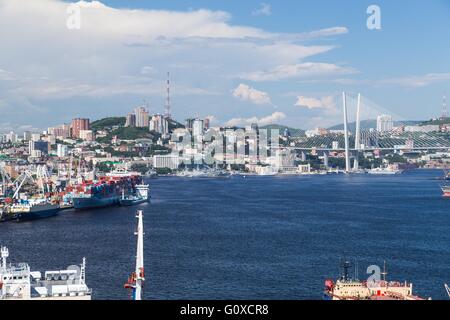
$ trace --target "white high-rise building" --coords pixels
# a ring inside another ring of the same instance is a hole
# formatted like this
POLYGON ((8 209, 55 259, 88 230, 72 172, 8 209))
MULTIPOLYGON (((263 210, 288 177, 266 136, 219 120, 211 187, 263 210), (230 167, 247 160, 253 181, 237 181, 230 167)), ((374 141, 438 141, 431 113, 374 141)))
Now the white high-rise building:
POLYGON ((29 131, 24 131, 23 135, 23 139, 26 141, 32 140, 31 139, 31 132, 29 131))
POLYGON ((169 133, 169 124, 167 119, 165 116, 158 114, 154 114, 156 115, 153 115, 149 122, 149 129, 150 131, 154 131, 164 135, 169 133))
POLYGON ((58 144, 57 147, 57 156, 61 158, 63 157, 67 157, 68 155, 68 148, 67 146, 62 144, 58 144))
POLYGON ((149 125, 149 114, 144 107, 137 107, 134 112, 135 114, 135 123, 136 127, 148 127, 149 125))
POLYGON ((31 136, 31 141, 39 141, 41 138, 41 134, 39 133, 32 133, 31 136))
POLYGON ((17 134, 12 131, 10 133, 6 134, 6 140, 9 142, 14 143, 18 141, 18 137, 17 134))
POLYGON ((380 132, 385 132, 392 131, 394 126, 393 123, 392 116, 388 115, 379 115, 377 118, 377 131, 380 132))
POLYGON ((192 128, 193 136, 202 136, 203 134, 204 125, 204 121, 200 119, 196 119, 193 121, 192 128))

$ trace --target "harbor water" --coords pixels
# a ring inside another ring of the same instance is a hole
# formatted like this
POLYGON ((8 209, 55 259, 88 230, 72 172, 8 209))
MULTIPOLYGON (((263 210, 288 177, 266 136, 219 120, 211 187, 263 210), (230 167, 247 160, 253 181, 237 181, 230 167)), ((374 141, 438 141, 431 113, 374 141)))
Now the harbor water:
POLYGON ((152 201, 135 207, 119 207, 82 211, 68 210, 53 218, 29 222, 0 224, 0 244, 9 247, 11 262, 26 262, 36 271, 63 269, 70 265, 81 263, 83 255, 87 258, 87 285, 93 289, 93 299, 128 299, 128 293, 122 286, 134 268, 136 249, 135 229, 136 225, 135 210, 144 209, 146 281, 144 291, 144 299, 321 299, 325 279, 339 277, 339 261, 344 258, 357 263, 359 279, 367 279, 366 266, 387 264, 388 280, 413 281, 415 294, 436 299, 446 299, 444 283, 450 283, 450 200, 443 198, 440 189, 442 170, 417 170, 390 176, 356 175, 329 175, 281 177, 249 177, 236 176, 215 179, 197 178, 160 178, 150 180, 152 201))

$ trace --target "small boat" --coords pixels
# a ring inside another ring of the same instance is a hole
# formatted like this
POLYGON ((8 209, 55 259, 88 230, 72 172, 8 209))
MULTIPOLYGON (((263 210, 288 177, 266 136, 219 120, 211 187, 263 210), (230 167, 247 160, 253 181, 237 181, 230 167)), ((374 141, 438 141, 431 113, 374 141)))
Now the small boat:
POLYGON ((441 188, 443 193, 443 197, 450 198, 450 185, 445 185, 447 186, 442 186, 441 188))
POLYGON ((149 185, 136 185, 135 188, 135 193, 130 195, 125 195, 124 191, 122 194, 122 198, 120 200, 120 205, 123 206, 132 206, 141 204, 149 201, 150 200, 149 191, 149 185))
POLYGON ((385 168, 374 168, 369 170, 368 173, 368 174, 377 175, 393 175, 400 174, 404 171, 402 170, 391 167, 387 167, 385 168))
POLYGON ((145 178, 154 179, 152 178, 157 178, 158 176, 157 171, 153 169, 151 169, 147 171, 144 175, 145 178))

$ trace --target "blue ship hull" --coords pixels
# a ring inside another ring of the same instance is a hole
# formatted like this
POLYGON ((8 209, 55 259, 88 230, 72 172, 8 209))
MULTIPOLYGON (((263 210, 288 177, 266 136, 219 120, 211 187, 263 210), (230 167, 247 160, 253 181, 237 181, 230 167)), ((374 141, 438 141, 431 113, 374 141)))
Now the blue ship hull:
POLYGON ((60 210, 59 208, 55 208, 55 209, 44 210, 36 212, 34 212, 18 213, 15 217, 15 219, 20 222, 25 221, 30 221, 34 220, 43 219, 51 217, 56 216, 60 210))
POLYGON ((91 209, 108 207, 112 206, 116 206, 120 204, 119 199, 120 201, 120 196, 113 196, 115 197, 101 198, 95 198, 97 197, 87 198, 81 197, 79 198, 75 197, 72 199, 73 203, 75 209, 80 210, 91 209))
POLYGON ((121 199, 120 201, 120 205, 123 206, 132 206, 137 205, 148 202, 150 201, 147 199, 132 200, 130 199, 121 199))

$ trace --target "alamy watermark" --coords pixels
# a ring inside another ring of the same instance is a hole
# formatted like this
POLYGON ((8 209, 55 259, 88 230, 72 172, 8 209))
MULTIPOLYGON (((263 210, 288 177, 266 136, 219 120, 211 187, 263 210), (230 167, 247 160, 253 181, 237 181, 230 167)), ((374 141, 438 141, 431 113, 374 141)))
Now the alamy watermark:
POLYGON ((175 146, 172 150, 171 156, 179 157, 180 164, 191 165, 213 165, 218 163, 237 164, 245 164, 246 160, 252 159, 256 161, 270 157, 280 148, 280 133, 278 129, 259 129, 255 130, 251 129, 230 129, 220 130, 210 129, 204 135, 185 130, 171 134, 171 141, 175 141, 175 146))
POLYGON ((67 7, 66 12, 68 15, 68 17, 66 21, 66 25, 69 30, 77 30, 81 29, 81 22, 82 24, 81 17, 81 9, 79 5, 75 3, 72 3, 67 7))
POLYGON ((381 8, 377 5, 370 5, 367 9, 367 13, 369 16, 367 19, 367 28, 370 30, 381 30, 382 27, 381 22, 381 8))

